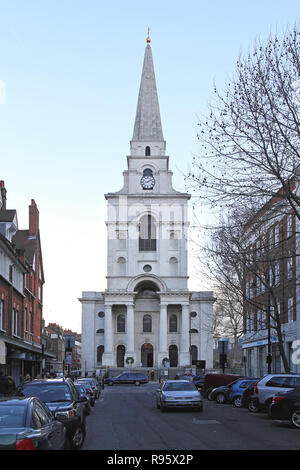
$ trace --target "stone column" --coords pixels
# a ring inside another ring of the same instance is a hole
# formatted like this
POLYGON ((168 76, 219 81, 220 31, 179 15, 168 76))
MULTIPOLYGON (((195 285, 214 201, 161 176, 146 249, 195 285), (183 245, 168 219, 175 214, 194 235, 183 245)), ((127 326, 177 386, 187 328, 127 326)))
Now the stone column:
POLYGON ((104 329, 104 351, 102 361, 103 365, 107 365, 112 366, 114 365, 114 362, 112 346, 113 341, 112 340, 113 333, 112 322, 112 305, 106 304, 105 306, 104 329))
POLYGON ((132 303, 131 305, 127 305, 127 310, 126 331, 126 354, 131 355, 133 355, 134 351, 134 306, 132 303))
POLYGON ((134 304, 127 304, 126 328, 126 347, 125 356, 124 360, 125 360, 125 364, 123 365, 130 367, 134 364, 136 364, 136 357, 134 339, 134 333, 135 335, 134 326, 134 304), (126 362, 127 357, 131 357, 135 360, 132 364, 128 364, 126 362))
POLYGON ((190 349, 189 351, 190 345, 190 309, 188 304, 182 304, 181 327, 180 347, 179 362, 179 366, 190 366, 190 349))
POLYGON ((161 304, 160 307, 160 316, 159 337, 159 345, 158 362, 158 366, 159 368, 163 367, 162 364, 162 360, 166 357, 168 357, 167 346, 167 304, 161 304))

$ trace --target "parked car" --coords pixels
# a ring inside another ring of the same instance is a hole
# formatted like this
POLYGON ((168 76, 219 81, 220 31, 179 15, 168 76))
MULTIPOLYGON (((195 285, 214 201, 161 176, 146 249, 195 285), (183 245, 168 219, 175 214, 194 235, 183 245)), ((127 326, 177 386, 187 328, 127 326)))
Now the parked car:
POLYGON ((260 379, 256 378, 247 378, 245 379, 241 379, 237 381, 236 382, 232 387, 232 389, 231 393, 229 397, 229 402, 233 403, 234 407, 240 408, 244 406, 244 401, 242 401, 246 398, 246 394, 244 397, 244 392, 249 389, 249 387, 253 386, 252 391, 254 388, 254 384, 260 379))
POLYGON ((181 380, 167 380, 161 384, 160 388, 156 392, 156 407, 163 412, 168 408, 194 408, 199 411, 203 411, 203 402, 202 397, 200 392, 197 388, 191 381, 181 380))
POLYGON ((203 386, 205 379, 205 374, 199 374, 201 375, 197 375, 193 377, 193 382, 199 390, 201 390, 203 386))
POLYGON ((76 450, 80 449, 83 444, 86 432, 86 415, 84 399, 80 397, 71 379, 57 378, 55 379, 48 379, 34 380, 23 385, 19 390, 20 394, 27 397, 37 397, 47 405, 56 418, 62 422, 66 428, 67 441, 72 448, 76 450))
POLYGON ((101 386, 97 379, 93 377, 88 379, 91 381, 92 386, 96 391, 96 399, 98 399, 100 397, 101 393, 101 386))
POLYGON ((66 436, 66 429, 64 425, 54 417, 46 405, 37 398, 33 397, 28 398, 14 397, 7 397, 0 399, 0 450, 62 450, 65 448, 66 436))
POLYGON ((257 382, 254 386, 254 393, 249 400, 248 409, 250 412, 267 411, 272 401, 273 395, 279 392, 284 392, 300 386, 300 374, 287 374, 269 374, 265 376, 257 382))
POLYGON ((249 382, 255 383, 260 379, 241 378, 243 379, 238 379, 232 382, 227 385, 218 387, 210 392, 209 397, 210 400, 215 400, 218 404, 231 403, 235 399, 235 406, 240 407, 241 405, 241 397, 244 389, 245 389, 249 382))
POLYGON ((92 407, 94 407, 96 398, 96 393, 94 389, 92 388, 91 383, 87 380, 84 379, 80 381, 80 383, 85 389, 89 398, 91 408, 92 407))
POLYGON ((208 397, 210 393, 213 389, 218 387, 221 386, 226 385, 235 380, 241 378, 241 375, 229 374, 207 373, 209 374, 205 374, 205 378, 202 386, 201 393, 204 398, 208 397))
POLYGON ((269 418, 277 420, 289 420, 295 428, 300 429, 300 388, 295 389, 284 392, 280 392, 274 395, 271 404, 269 408, 269 418))
POLYGON ((81 398, 85 399, 84 400, 86 410, 86 414, 87 416, 90 415, 91 411, 90 399, 90 395, 89 393, 81 383, 74 382, 74 384, 81 398))
POLYGON ((195 374, 190 373, 186 372, 188 373, 184 373, 176 374, 175 379, 176 380, 187 380, 192 382, 195 377, 196 377, 195 374))
MULTIPOLYGON (((257 382, 252 382, 254 383, 251 383, 247 386, 242 395, 241 402, 241 407, 245 407, 248 408, 248 405, 250 400, 253 396, 254 392, 254 386, 256 383, 257 382)), ((235 404, 234 405, 235 407, 235 404)))
POLYGON ((148 383, 148 377, 144 374, 140 373, 136 373, 124 372, 119 375, 115 377, 111 377, 104 379, 104 383, 109 385, 111 386, 115 384, 133 384, 138 385, 148 383))

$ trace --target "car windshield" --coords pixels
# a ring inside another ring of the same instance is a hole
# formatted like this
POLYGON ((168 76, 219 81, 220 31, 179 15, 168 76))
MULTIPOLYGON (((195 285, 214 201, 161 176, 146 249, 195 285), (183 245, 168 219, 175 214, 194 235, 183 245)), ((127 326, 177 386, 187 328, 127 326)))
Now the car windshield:
POLYGON ((24 424, 26 410, 26 406, 22 404, 23 405, 21 405, 0 404, 0 428, 5 427, 22 427, 24 424))
POLYGON ((197 391, 197 388, 190 382, 173 382, 171 383, 166 383, 163 388, 163 391, 197 391))
POLYGON ((42 383, 40 384, 31 384, 25 385, 22 389, 22 394, 27 397, 33 396, 38 397, 41 401, 50 403, 51 402, 68 401, 72 401, 71 393, 69 387, 65 384, 54 384, 42 383))

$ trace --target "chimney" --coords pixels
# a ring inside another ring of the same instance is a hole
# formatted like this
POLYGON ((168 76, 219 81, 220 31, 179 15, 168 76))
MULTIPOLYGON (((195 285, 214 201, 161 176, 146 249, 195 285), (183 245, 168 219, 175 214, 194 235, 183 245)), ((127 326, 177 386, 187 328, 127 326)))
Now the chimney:
POLYGON ((39 227, 39 212, 36 204, 34 200, 34 199, 31 200, 31 204, 29 207, 29 234, 31 235, 35 235, 38 233, 39 227))
POLYGON ((0 197, 0 210, 6 210, 6 194, 7 192, 5 187, 5 183, 2 179, 0 182, 0 188, 1 192, 0 197))

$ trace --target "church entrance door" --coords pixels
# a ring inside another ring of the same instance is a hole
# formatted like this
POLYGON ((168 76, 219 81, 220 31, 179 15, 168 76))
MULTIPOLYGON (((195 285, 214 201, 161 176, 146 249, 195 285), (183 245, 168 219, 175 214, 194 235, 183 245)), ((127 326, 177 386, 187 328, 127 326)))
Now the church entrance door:
POLYGON ((153 367, 153 346, 149 343, 144 343, 141 349, 141 357, 142 367, 153 367))
POLYGON ((124 367, 124 362, 125 350, 125 346, 123 345, 119 345, 117 348, 117 367, 124 367))

